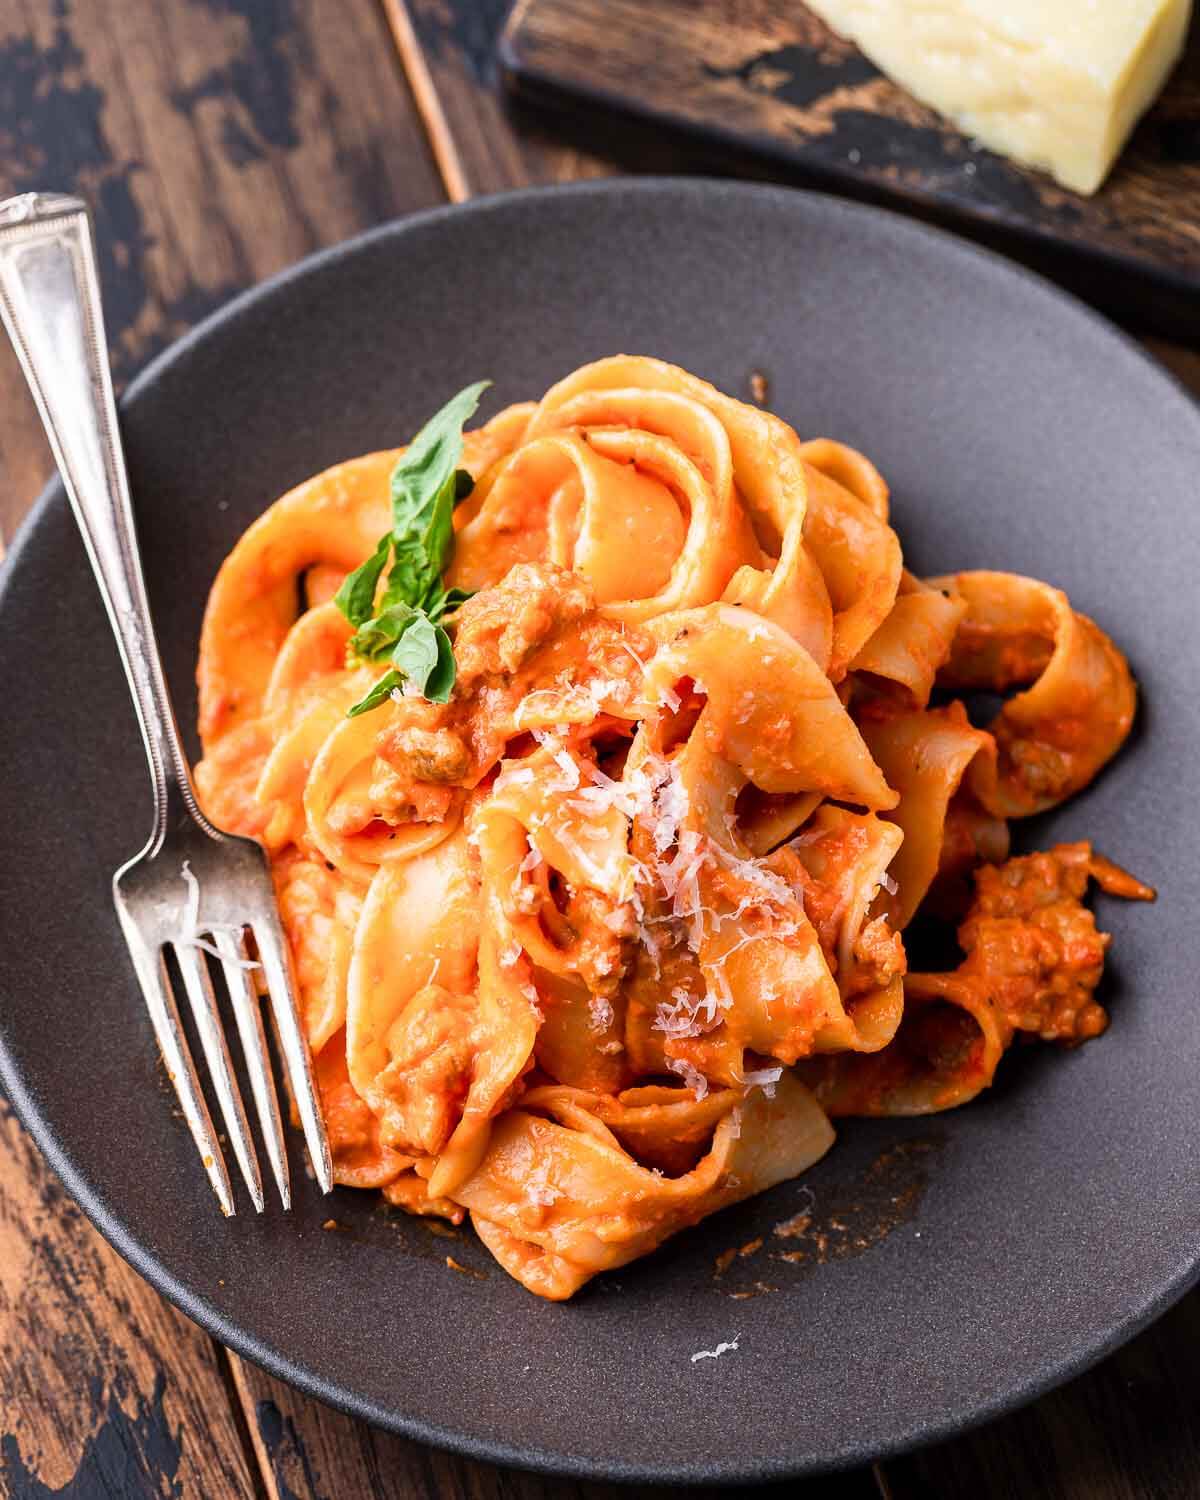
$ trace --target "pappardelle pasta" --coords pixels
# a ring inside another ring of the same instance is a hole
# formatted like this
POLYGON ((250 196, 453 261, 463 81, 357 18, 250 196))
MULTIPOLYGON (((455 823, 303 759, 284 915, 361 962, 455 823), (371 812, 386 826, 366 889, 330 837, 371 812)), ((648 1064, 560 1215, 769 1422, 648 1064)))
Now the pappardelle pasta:
POLYGON ((1008 820, 1048 810, 1084 787, 1124 742, 1135 712, 1135 685, 1120 650, 1051 585, 986 570, 922 580, 906 570, 884 480, 864 455, 829 439, 802 441, 785 422, 657 359, 617 356, 577 369, 542 396, 463 432, 481 388, 461 393, 408 447, 341 463, 283 496, 248 529, 222 567, 207 605, 198 670, 204 755, 196 780, 215 823, 260 840, 270 852, 340 1184, 377 1190, 407 1212, 470 1221, 501 1266, 536 1294, 559 1300, 709 1214, 803 1172, 832 1145, 831 1116, 924 1114, 963 1104, 986 1088, 1015 1037, 1073 1044, 1100 1034, 1108 1020, 1095 996, 1108 941, 1082 903, 1090 879, 1120 896, 1150 899, 1154 893, 1080 842, 1009 860, 1008 820), (919 911, 956 925, 964 960, 949 973, 908 973, 903 932, 919 911), (957 694, 1008 694, 986 729, 975 726, 957 694))

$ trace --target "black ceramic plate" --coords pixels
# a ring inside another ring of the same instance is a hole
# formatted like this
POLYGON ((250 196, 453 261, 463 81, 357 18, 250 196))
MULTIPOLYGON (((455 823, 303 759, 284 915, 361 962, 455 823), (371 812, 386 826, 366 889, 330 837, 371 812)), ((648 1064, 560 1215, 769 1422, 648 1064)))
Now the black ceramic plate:
POLYGON ((881 213, 799 193, 727 184, 645 181, 503 197, 385 227, 243 297, 157 362, 129 394, 123 420, 150 591, 182 720, 194 719, 193 661, 205 593, 222 557, 248 522, 278 493, 335 460, 405 439, 443 396, 483 374, 496 380, 489 406, 533 395, 583 361, 618 350, 659 354, 743 395, 754 370, 769 377, 771 404, 806 434, 831 433, 867 450, 891 480, 905 553, 921 571, 983 566, 1032 572, 1062 586, 1124 645, 1145 690, 1134 741, 1086 796, 1019 831, 1023 845, 1084 836, 1163 890, 1155 908, 1100 901, 1101 925, 1114 932, 1108 1035, 1072 1054, 1033 1048, 1005 1063, 1000 1085, 966 1110, 930 1120, 844 1123, 837 1148, 807 1177, 710 1221, 560 1307, 537 1301, 499 1271, 471 1239, 448 1243, 419 1222, 386 1218, 367 1196, 300 1191, 298 1210, 221 1221, 160 1067, 109 902, 110 871, 141 844, 151 816, 142 753, 109 632, 62 494, 54 488, 37 507, 5 566, 0 617, 5 857, 0 863, 0 1072, 14 1103, 73 1195, 132 1265, 220 1339, 311 1393, 397 1431, 498 1460, 559 1471, 627 1478, 748 1480, 841 1465, 944 1436, 1032 1397, 1127 1339, 1193 1281, 1200 1253, 1199 883, 1194 810, 1200 799, 1200 711, 1193 638, 1200 557, 1200 415, 1172 381, 1105 323, 1041 282, 954 240, 881 213), (765 1240, 716 1279, 720 1251, 765 1240), (806 1210, 810 1232, 784 1238, 772 1227, 806 1210), (738 1348, 714 1360, 691 1355, 737 1338, 738 1348), (446 1251, 483 1278, 448 1269, 446 1251))

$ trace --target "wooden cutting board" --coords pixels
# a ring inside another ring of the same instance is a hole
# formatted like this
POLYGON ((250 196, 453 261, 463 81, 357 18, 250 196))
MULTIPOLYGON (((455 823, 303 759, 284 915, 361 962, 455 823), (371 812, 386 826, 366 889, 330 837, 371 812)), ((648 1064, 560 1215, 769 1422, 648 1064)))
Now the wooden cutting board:
POLYGON ((793 0, 519 0, 500 41, 500 60, 510 86, 523 95, 579 112, 581 105, 638 116, 648 124, 696 133, 715 145, 748 149, 794 165, 813 186, 906 208, 1009 250, 1121 318, 1176 338, 1200 338, 1200 24, 1194 25, 1184 57, 1157 104, 1143 121, 1100 192, 1085 198, 980 147, 885 78, 860 52, 793 0))

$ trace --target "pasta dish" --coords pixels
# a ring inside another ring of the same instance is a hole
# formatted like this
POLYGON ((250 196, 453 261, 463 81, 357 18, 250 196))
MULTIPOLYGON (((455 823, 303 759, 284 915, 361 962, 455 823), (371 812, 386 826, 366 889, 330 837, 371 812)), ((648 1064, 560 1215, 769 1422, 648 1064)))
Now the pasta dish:
POLYGON ((284 495, 247 530, 221 568, 207 607, 198 668, 203 756, 196 778, 208 816, 269 850, 340 1184, 375 1190, 408 1212, 470 1222, 498 1262, 533 1293, 559 1300, 715 1211, 801 1173, 829 1149, 837 1116, 923 1114, 962 1105, 985 1089, 1014 1040, 1079 1044, 1108 1024, 1096 995, 1108 940, 1082 902, 1090 879, 1116 895, 1150 900, 1154 893, 1081 842, 1009 859, 1009 822, 1051 809, 1086 786, 1127 737, 1136 689, 1121 651, 1049 583, 988 570, 922 580, 906 569, 883 478, 864 455, 829 439, 802 441, 784 421, 658 359, 618 356, 592 364, 469 431, 482 386, 461 392, 404 448, 343 462, 284 495), (904 933, 917 916, 956 929, 962 961, 946 972, 909 972, 904 933))

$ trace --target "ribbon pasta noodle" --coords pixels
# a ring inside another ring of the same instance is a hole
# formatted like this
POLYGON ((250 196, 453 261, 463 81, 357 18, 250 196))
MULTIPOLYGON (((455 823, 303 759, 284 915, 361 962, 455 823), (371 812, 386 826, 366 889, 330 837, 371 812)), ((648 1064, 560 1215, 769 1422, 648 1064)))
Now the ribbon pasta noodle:
POLYGON ((831 1147, 836 1116, 928 1113, 962 1104, 986 1088, 1017 1035, 1070 1045, 1099 1034, 1108 1020, 1095 996, 1108 941, 1082 902, 1090 879, 1119 896, 1154 894, 1080 842, 1009 860, 1009 822, 1053 807, 1088 784, 1130 733, 1137 690, 1120 650, 1055 587, 1001 572, 963 572, 924 581, 906 570, 884 479, 866 457, 828 438, 802 442, 786 423, 656 359, 620 356, 588 365, 472 432, 422 433, 411 448, 350 459, 285 494, 248 529, 221 568, 208 602, 199 660, 202 800, 216 823, 260 840, 270 853, 340 1184, 377 1190, 404 1211, 470 1221, 497 1261, 534 1294, 560 1300, 720 1208, 802 1173, 831 1147), (947 973, 909 973, 904 932, 918 914, 955 922, 964 960, 947 973), (362 634, 390 623, 397 667, 381 684, 362 634), (397 476, 450 463, 423 511, 397 476), (958 695, 1007 695, 987 725, 973 723, 958 695))

